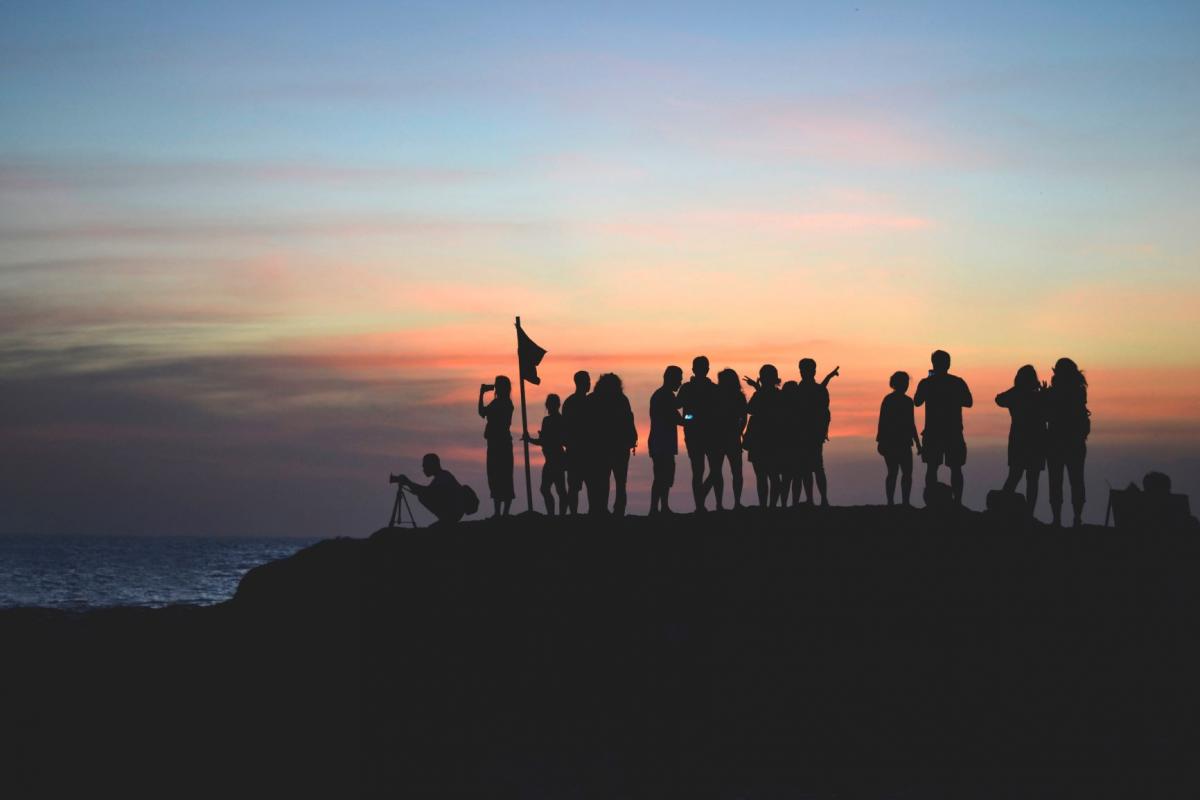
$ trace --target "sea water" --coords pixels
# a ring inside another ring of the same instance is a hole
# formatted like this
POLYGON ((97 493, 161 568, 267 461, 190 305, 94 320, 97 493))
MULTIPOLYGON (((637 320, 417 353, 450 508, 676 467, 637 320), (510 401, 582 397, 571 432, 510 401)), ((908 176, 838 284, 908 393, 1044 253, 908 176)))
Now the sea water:
POLYGON ((288 556, 318 540, 300 538, 9 535, 0 537, 0 607, 39 607, 81 609, 120 606, 154 607, 181 603, 207 605, 231 599, 243 574, 255 566, 288 556))

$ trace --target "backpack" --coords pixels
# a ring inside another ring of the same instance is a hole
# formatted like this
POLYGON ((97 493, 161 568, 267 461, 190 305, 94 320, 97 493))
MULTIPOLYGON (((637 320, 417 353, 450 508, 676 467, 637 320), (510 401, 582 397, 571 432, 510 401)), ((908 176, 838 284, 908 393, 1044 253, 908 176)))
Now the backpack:
POLYGON ((478 496, 472 488, 463 483, 460 487, 462 506, 466 515, 474 514, 478 511, 480 504, 478 496))

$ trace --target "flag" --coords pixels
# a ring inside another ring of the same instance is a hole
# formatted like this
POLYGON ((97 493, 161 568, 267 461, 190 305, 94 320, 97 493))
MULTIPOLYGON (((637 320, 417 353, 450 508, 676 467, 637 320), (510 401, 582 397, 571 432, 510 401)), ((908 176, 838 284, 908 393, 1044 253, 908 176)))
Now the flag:
POLYGON ((529 338, 522 328, 518 325, 517 329, 518 339, 518 356, 521 379, 535 385, 540 384, 540 379, 537 373, 537 367, 546 355, 546 351, 529 338))

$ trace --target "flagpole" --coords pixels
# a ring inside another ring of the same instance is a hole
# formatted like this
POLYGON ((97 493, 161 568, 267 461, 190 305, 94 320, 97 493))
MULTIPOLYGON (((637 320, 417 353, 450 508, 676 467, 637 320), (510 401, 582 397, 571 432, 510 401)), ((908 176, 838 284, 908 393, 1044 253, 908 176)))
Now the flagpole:
POLYGON ((520 384, 521 418, 522 420, 525 481, 527 494, 527 508, 530 513, 534 511, 532 499, 532 485, 529 458, 528 430, 524 371, 522 367, 520 357, 520 317, 516 316, 515 326, 517 330, 518 348, 518 373, 520 384))

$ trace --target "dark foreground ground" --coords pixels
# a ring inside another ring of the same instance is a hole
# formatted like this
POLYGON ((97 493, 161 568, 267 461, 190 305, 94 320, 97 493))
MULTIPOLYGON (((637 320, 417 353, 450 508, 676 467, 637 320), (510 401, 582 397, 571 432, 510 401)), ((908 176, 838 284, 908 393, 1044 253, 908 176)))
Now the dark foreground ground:
POLYGON ((383 531, 366 540, 334 539, 250 572, 233 601, 217 607, 67 613, 36 610, 0 612, 0 797, 58 796, 116 788, 120 795, 331 796, 574 798, 663 797, 863 797, 1196 796, 1200 732, 1200 534, 1147 531, 1015 529, 970 512, 951 520, 874 508, 594 520, 517 519, 441 530, 383 531))

